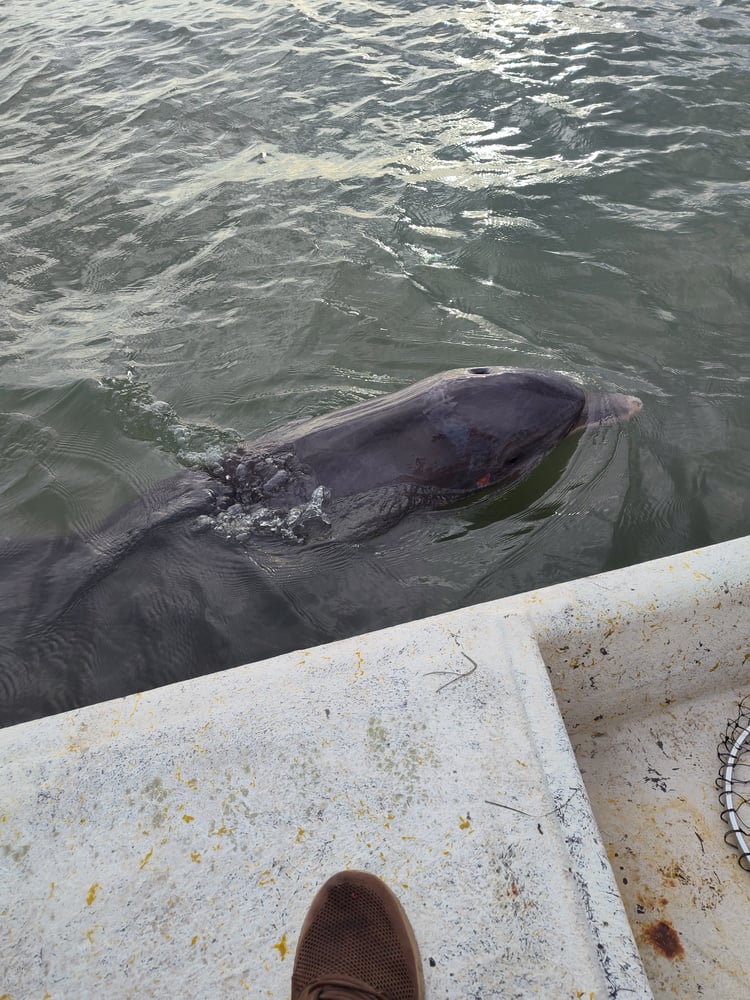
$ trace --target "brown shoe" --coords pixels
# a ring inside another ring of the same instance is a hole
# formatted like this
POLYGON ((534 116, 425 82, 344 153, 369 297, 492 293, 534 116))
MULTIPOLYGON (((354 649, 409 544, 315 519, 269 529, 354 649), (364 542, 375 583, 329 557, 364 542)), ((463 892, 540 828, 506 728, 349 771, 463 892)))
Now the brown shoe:
POLYGON ((343 871, 330 878, 317 893, 302 927, 296 951, 292 980, 291 1000, 424 1000, 423 976, 417 943, 403 908, 394 894, 380 879, 369 873, 357 871, 343 871))

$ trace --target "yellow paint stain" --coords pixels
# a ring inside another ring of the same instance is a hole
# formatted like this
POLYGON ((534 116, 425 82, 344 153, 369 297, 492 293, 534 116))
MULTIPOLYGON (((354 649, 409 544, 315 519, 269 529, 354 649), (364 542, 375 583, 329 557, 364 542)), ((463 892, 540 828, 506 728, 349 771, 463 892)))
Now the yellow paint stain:
POLYGON ((262 886, 271 885, 275 884, 275 879, 267 876, 271 876, 270 870, 265 870, 259 879, 259 885, 262 886))
POLYGON ((469 818, 465 818, 459 815, 459 827, 463 830, 471 828, 471 823, 469 818))
POLYGON ((298 828, 297 833, 295 840, 296 843, 300 843, 303 836, 304 836, 305 830, 302 828, 298 828))
POLYGON ((610 623, 610 628, 604 632, 603 637, 605 639, 613 635, 616 629, 616 622, 612 619, 607 619, 610 623))
POLYGON ((718 660, 709 670, 708 672, 713 672, 720 666, 720 662, 718 660))
POLYGON ((98 891, 101 887, 99 883, 95 883, 91 885, 86 898, 88 906, 92 905, 95 900, 98 891))
POLYGON ((192 815, 184 814, 182 817, 183 821, 187 823, 194 821, 194 817, 192 815))
POLYGON ((191 942, 191 946, 195 946, 199 939, 199 935, 195 935, 192 939, 191 942))
POLYGON ((191 790, 197 790, 198 786, 197 780, 196 778, 184 779, 182 776, 181 769, 178 768, 175 773, 175 776, 178 782, 186 784, 191 790))
POLYGON ((141 870, 147 865, 153 853, 153 847, 149 849, 149 850, 140 862, 139 866, 141 870))
POLYGON ((227 835, 233 833, 233 828, 228 828, 223 824, 221 827, 214 831, 212 831, 212 835, 218 836, 222 836, 227 835))
POLYGON ((279 951, 280 957, 282 961, 285 959, 287 952, 287 942, 286 935, 284 932, 280 941, 273 945, 273 948, 279 951))
POLYGON ((93 938, 96 930, 96 926, 85 933, 90 944, 94 944, 93 938))
POLYGON ((191 852, 190 856, 192 861, 196 863, 201 863, 201 854, 200 850, 195 852, 191 852))
MULTIPOLYGON (((7 814, 5 814, 0 818, 0 822, 4 823, 7 822, 7 814)), ((0 997, 0 1000, 2 1000, 2 997, 0 997)))
POLYGON ((527 767, 527 764, 519 759, 517 759, 517 763, 524 768, 527 767))
POLYGON ((355 653, 357 664, 354 676, 356 679, 360 677, 364 676, 364 671, 363 666, 364 660, 359 650, 356 650, 355 653))
POLYGON ((84 824, 86 823, 86 819, 85 817, 81 817, 80 822, 80 824, 84 824))
MULTIPOLYGON (((56 886, 54 881, 53 880, 50 884, 50 890, 49 897, 47 898, 52 898, 54 894, 56 886)), ((0 998, 0 1000, 2 1000, 2 998, 0 998)))

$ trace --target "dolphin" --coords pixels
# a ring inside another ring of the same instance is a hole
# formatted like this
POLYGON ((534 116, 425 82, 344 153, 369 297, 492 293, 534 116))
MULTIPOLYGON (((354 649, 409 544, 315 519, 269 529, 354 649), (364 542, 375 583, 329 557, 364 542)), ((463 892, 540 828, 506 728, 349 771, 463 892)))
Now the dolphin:
POLYGON ((566 438, 586 427, 625 421, 641 411, 641 400, 628 394, 591 392, 562 374, 494 367, 473 367, 436 374, 406 388, 266 433, 204 468, 184 471, 159 483, 86 534, 52 539, 0 539, 0 725, 10 725, 338 638, 290 603, 282 588, 253 560, 253 546, 289 542, 315 545, 362 538, 385 531, 412 510, 443 508, 476 491, 512 485, 527 475, 566 438))
MULTIPOLYGON (((562 374, 495 367, 474 367, 444 372, 422 380, 404 389, 316 417, 296 422, 256 439, 248 450, 233 453, 212 470, 218 483, 240 504, 238 514, 263 501, 271 513, 294 508, 299 520, 288 528, 304 538, 306 526, 316 517, 305 518, 294 505, 310 500, 318 490, 319 501, 333 513, 321 518, 336 536, 359 537, 383 530, 413 509, 446 507, 467 495, 489 487, 509 486, 528 475, 562 440, 586 427, 625 421, 640 411, 643 403, 635 396, 590 392, 562 374)), ((310 514, 319 513, 314 502, 310 514)))

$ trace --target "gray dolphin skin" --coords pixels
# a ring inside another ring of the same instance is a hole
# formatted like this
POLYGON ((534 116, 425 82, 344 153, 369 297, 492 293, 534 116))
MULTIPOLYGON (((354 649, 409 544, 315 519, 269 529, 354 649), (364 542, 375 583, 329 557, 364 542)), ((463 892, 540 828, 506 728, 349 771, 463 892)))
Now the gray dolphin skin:
POLYGON ((441 508, 479 490, 512 484, 524 477, 567 437, 588 426, 627 420, 642 409, 638 398, 614 393, 591 393, 567 377, 552 373, 478 366, 441 373, 399 391, 285 427, 258 438, 205 470, 186 471, 159 483, 86 535, 51 539, 0 539, 0 725, 10 725, 342 637, 333 626, 321 627, 253 558, 255 548, 310 541, 312 550, 328 542, 357 540, 386 530, 412 510, 441 508))
POLYGON ((516 480, 527 474, 568 435, 584 426, 627 419, 641 409, 640 399, 618 394, 588 394, 580 386, 563 375, 489 367, 479 367, 449 371, 421 381, 405 389, 294 425, 256 441, 254 446, 271 451, 291 451, 338 497, 398 484, 415 485, 434 492, 434 496, 465 494, 495 484, 516 480))

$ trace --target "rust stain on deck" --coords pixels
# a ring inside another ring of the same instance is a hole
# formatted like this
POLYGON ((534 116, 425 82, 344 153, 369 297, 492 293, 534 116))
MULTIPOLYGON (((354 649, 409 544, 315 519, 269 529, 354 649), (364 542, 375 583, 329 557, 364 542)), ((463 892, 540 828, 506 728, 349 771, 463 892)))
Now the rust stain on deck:
POLYGON ((668 921, 659 920, 643 927, 642 931, 645 941, 651 945, 658 953, 669 959, 680 959, 684 957, 684 950, 677 932, 668 921))

